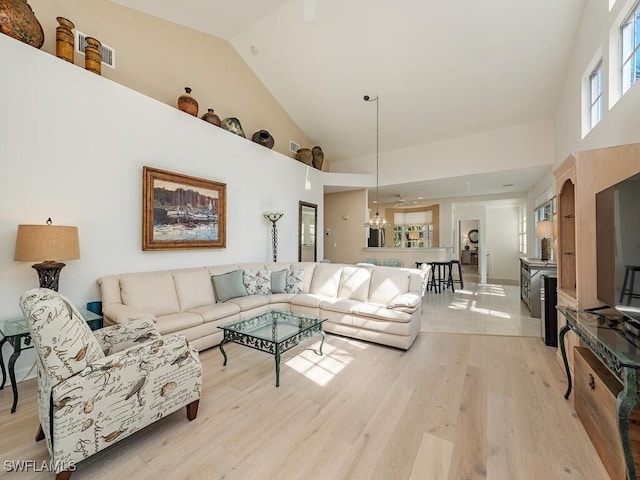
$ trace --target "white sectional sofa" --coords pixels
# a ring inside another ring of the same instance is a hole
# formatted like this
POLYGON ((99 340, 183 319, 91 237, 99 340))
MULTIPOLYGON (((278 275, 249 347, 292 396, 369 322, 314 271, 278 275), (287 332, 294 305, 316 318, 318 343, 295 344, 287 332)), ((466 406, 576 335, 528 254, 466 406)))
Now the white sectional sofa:
POLYGON ((278 263, 250 264, 246 263, 104 276, 97 280, 101 290, 104 320, 106 325, 122 323, 138 318, 152 317, 160 334, 179 332, 184 334, 189 342, 200 350, 219 345, 224 335, 217 326, 274 309, 310 314, 327 318, 323 329, 328 332, 408 350, 415 339, 421 327, 422 302, 428 271, 418 269, 323 263, 278 263))

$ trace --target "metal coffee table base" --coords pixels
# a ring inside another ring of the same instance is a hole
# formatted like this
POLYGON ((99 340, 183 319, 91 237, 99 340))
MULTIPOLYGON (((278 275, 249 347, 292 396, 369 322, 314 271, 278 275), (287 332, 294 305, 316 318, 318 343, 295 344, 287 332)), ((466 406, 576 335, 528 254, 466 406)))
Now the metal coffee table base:
POLYGON ((313 327, 300 332, 293 336, 282 341, 275 341, 252 337, 243 333, 227 330, 224 331, 224 338, 220 345, 220 350, 224 358, 223 366, 227 365, 227 355, 222 345, 231 342, 243 345, 268 353, 273 354, 275 358, 276 376, 276 387, 279 387, 280 365, 281 355, 285 352, 319 333, 322 337, 318 355, 322 356, 322 350, 326 335, 322 328, 322 324, 320 323, 313 327))

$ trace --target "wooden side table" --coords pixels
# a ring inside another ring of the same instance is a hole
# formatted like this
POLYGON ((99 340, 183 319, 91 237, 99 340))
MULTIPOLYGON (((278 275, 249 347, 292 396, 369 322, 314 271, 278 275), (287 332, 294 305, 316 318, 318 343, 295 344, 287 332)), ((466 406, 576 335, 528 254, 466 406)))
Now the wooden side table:
MULTIPOLYGON (((2 374, 2 382, 0 385, 0 390, 4 388, 7 374, 2 353, 2 348, 5 343, 9 343, 14 350, 9 359, 8 365, 9 377, 11 381, 13 396, 13 401, 11 409, 11 413, 15 412, 17 407, 18 397, 17 383, 15 376, 15 364, 22 351, 33 348, 30 335, 29 330, 24 317, 20 316, 5 320, 0 321, 0 333, 3 337, 0 341, 0 367, 2 374)), ((102 316, 85 309, 77 309, 93 331, 102 328, 102 316)))

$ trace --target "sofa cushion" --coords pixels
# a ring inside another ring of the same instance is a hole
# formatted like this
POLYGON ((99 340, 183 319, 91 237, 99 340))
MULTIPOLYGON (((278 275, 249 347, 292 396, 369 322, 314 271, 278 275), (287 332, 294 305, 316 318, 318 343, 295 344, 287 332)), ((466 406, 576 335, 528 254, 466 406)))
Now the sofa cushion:
POLYGON ((339 288, 342 270, 344 266, 340 264, 320 263, 316 266, 311 283, 309 293, 320 295, 327 297, 338 297, 338 288, 339 288))
POLYGON ((120 277, 121 296, 123 304, 129 305, 143 311, 150 312, 156 316, 166 315, 176 313, 180 311, 180 307, 177 296, 173 275, 168 272, 154 274, 124 275, 120 277))
POLYGON ((270 304, 281 303, 290 303, 291 298, 296 294, 282 293, 271 293, 273 294, 267 297, 269 301, 270 304))
POLYGON ((396 322, 401 322, 405 323, 411 320, 411 314, 401 311, 388 309, 386 306, 367 303, 359 303, 353 307, 351 311, 354 314, 366 317, 396 322))
POLYGON ((232 303, 228 302, 226 303, 214 303, 195 308, 189 310, 189 312, 196 313, 202 316, 205 323, 218 320, 238 314, 240 311, 240 307, 232 303))
POLYGON ((292 296, 290 300, 290 304, 308 307, 319 307, 321 301, 326 300, 324 299, 328 298, 320 295, 310 294, 306 294, 297 294, 292 296))
POLYGON ((326 310, 341 313, 351 313, 356 306, 362 303, 356 300, 341 298, 332 298, 330 299, 325 299, 321 300, 319 305, 322 310, 326 310))
POLYGON ((285 289, 286 293, 290 293, 295 294, 302 293, 303 289, 304 275, 304 270, 300 269, 293 269, 288 272, 285 289))
POLYGON ((406 269, 400 269, 389 267, 378 267, 372 271, 372 275, 368 299, 369 303, 387 305, 396 297, 409 291, 410 272, 406 269))
POLYGON ((421 298, 419 295, 412 293, 407 293, 399 295, 389 302, 387 306, 388 308, 411 312, 415 310, 421 303, 421 298))
POLYGON ((247 292, 243 280, 243 270, 236 270, 224 274, 211 276, 215 292, 217 302, 224 302, 230 299, 238 297, 247 296, 247 292))
POLYGON ((271 272, 267 269, 257 269, 249 268, 251 269, 244 269, 243 280, 247 295, 267 295, 271 294, 271 272))
POLYGON ((263 295, 252 295, 248 296, 244 296, 233 298, 228 300, 228 302, 239 306, 241 311, 245 311, 264 306, 269 304, 269 296, 263 295))
POLYGON ((287 279, 289 273, 288 269, 277 271, 272 271, 270 277, 270 286, 272 294, 286 293, 286 289, 287 279))
POLYGON ((162 335, 170 333, 184 330, 191 327, 199 325, 203 323, 203 317, 195 313, 187 312, 180 312, 174 314, 157 317, 155 321, 157 329, 162 335))
POLYGON ((340 284, 338 293, 338 297, 366 302, 369 291, 371 277, 371 273, 370 269, 351 266, 347 266, 342 269, 340 284))
POLYGON ((185 311, 194 308, 215 303, 215 297, 209 274, 207 270, 203 268, 188 269, 190 270, 174 271, 173 276, 176 290, 181 311, 185 311))
POLYGON ((303 274, 304 278, 303 282, 302 291, 304 293, 309 293, 311 283, 317 262, 298 262, 296 263, 292 263, 290 267, 291 270, 303 270, 303 274))

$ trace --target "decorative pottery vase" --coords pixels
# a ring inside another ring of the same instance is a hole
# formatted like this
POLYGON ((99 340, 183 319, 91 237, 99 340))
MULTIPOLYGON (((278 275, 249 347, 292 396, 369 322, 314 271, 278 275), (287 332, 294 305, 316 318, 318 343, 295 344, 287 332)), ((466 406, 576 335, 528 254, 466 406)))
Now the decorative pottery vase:
POLYGON ((319 170, 322 170, 322 167, 324 159, 324 154, 320 146, 314 146, 312 149, 312 163, 313 167, 319 170))
POLYGON ((301 148, 297 151, 296 155, 296 159, 301 162, 308 165, 313 166, 313 158, 311 149, 307 148, 301 148))
POLYGON ((28 4, 26 0, 0 0, 0 32, 20 41, 38 48, 42 47, 44 40, 44 33, 41 25, 35 16, 31 8, 28 4))
POLYGON ((74 34, 72 30, 76 27, 71 21, 62 17, 57 17, 56 19, 60 25, 56 29, 56 56, 71 63, 74 63, 74 34))
POLYGON ((225 118, 221 123, 221 127, 226 130, 231 132, 244 138, 247 138, 243 130, 240 122, 237 118, 233 117, 225 118))
POLYGON ((94 73, 101 75, 101 53, 100 48, 102 43, 96 39, 92 37, 86 37, 85 56, 85 69, 94 73))
POLYGON ((216 114, 214 113, 214 109, 209 108, 207 112, 200 118, 219 127, 221 126, 221 121, 220 117, 216 114))
POLYGON ((181 95, 178 99, 178 108, 182 111, 194 116, 197 116, 198 112, 198 102, 190 95, 191 91, 191 87, 185 87, 185 94, 181 95))
POLYGON ((272 149, 275 143, 274 139, 268 131, 264 130, 260 130, 255 132, 252 137, 252 141, 259 144, 264 146, 270 149, 272 149))

